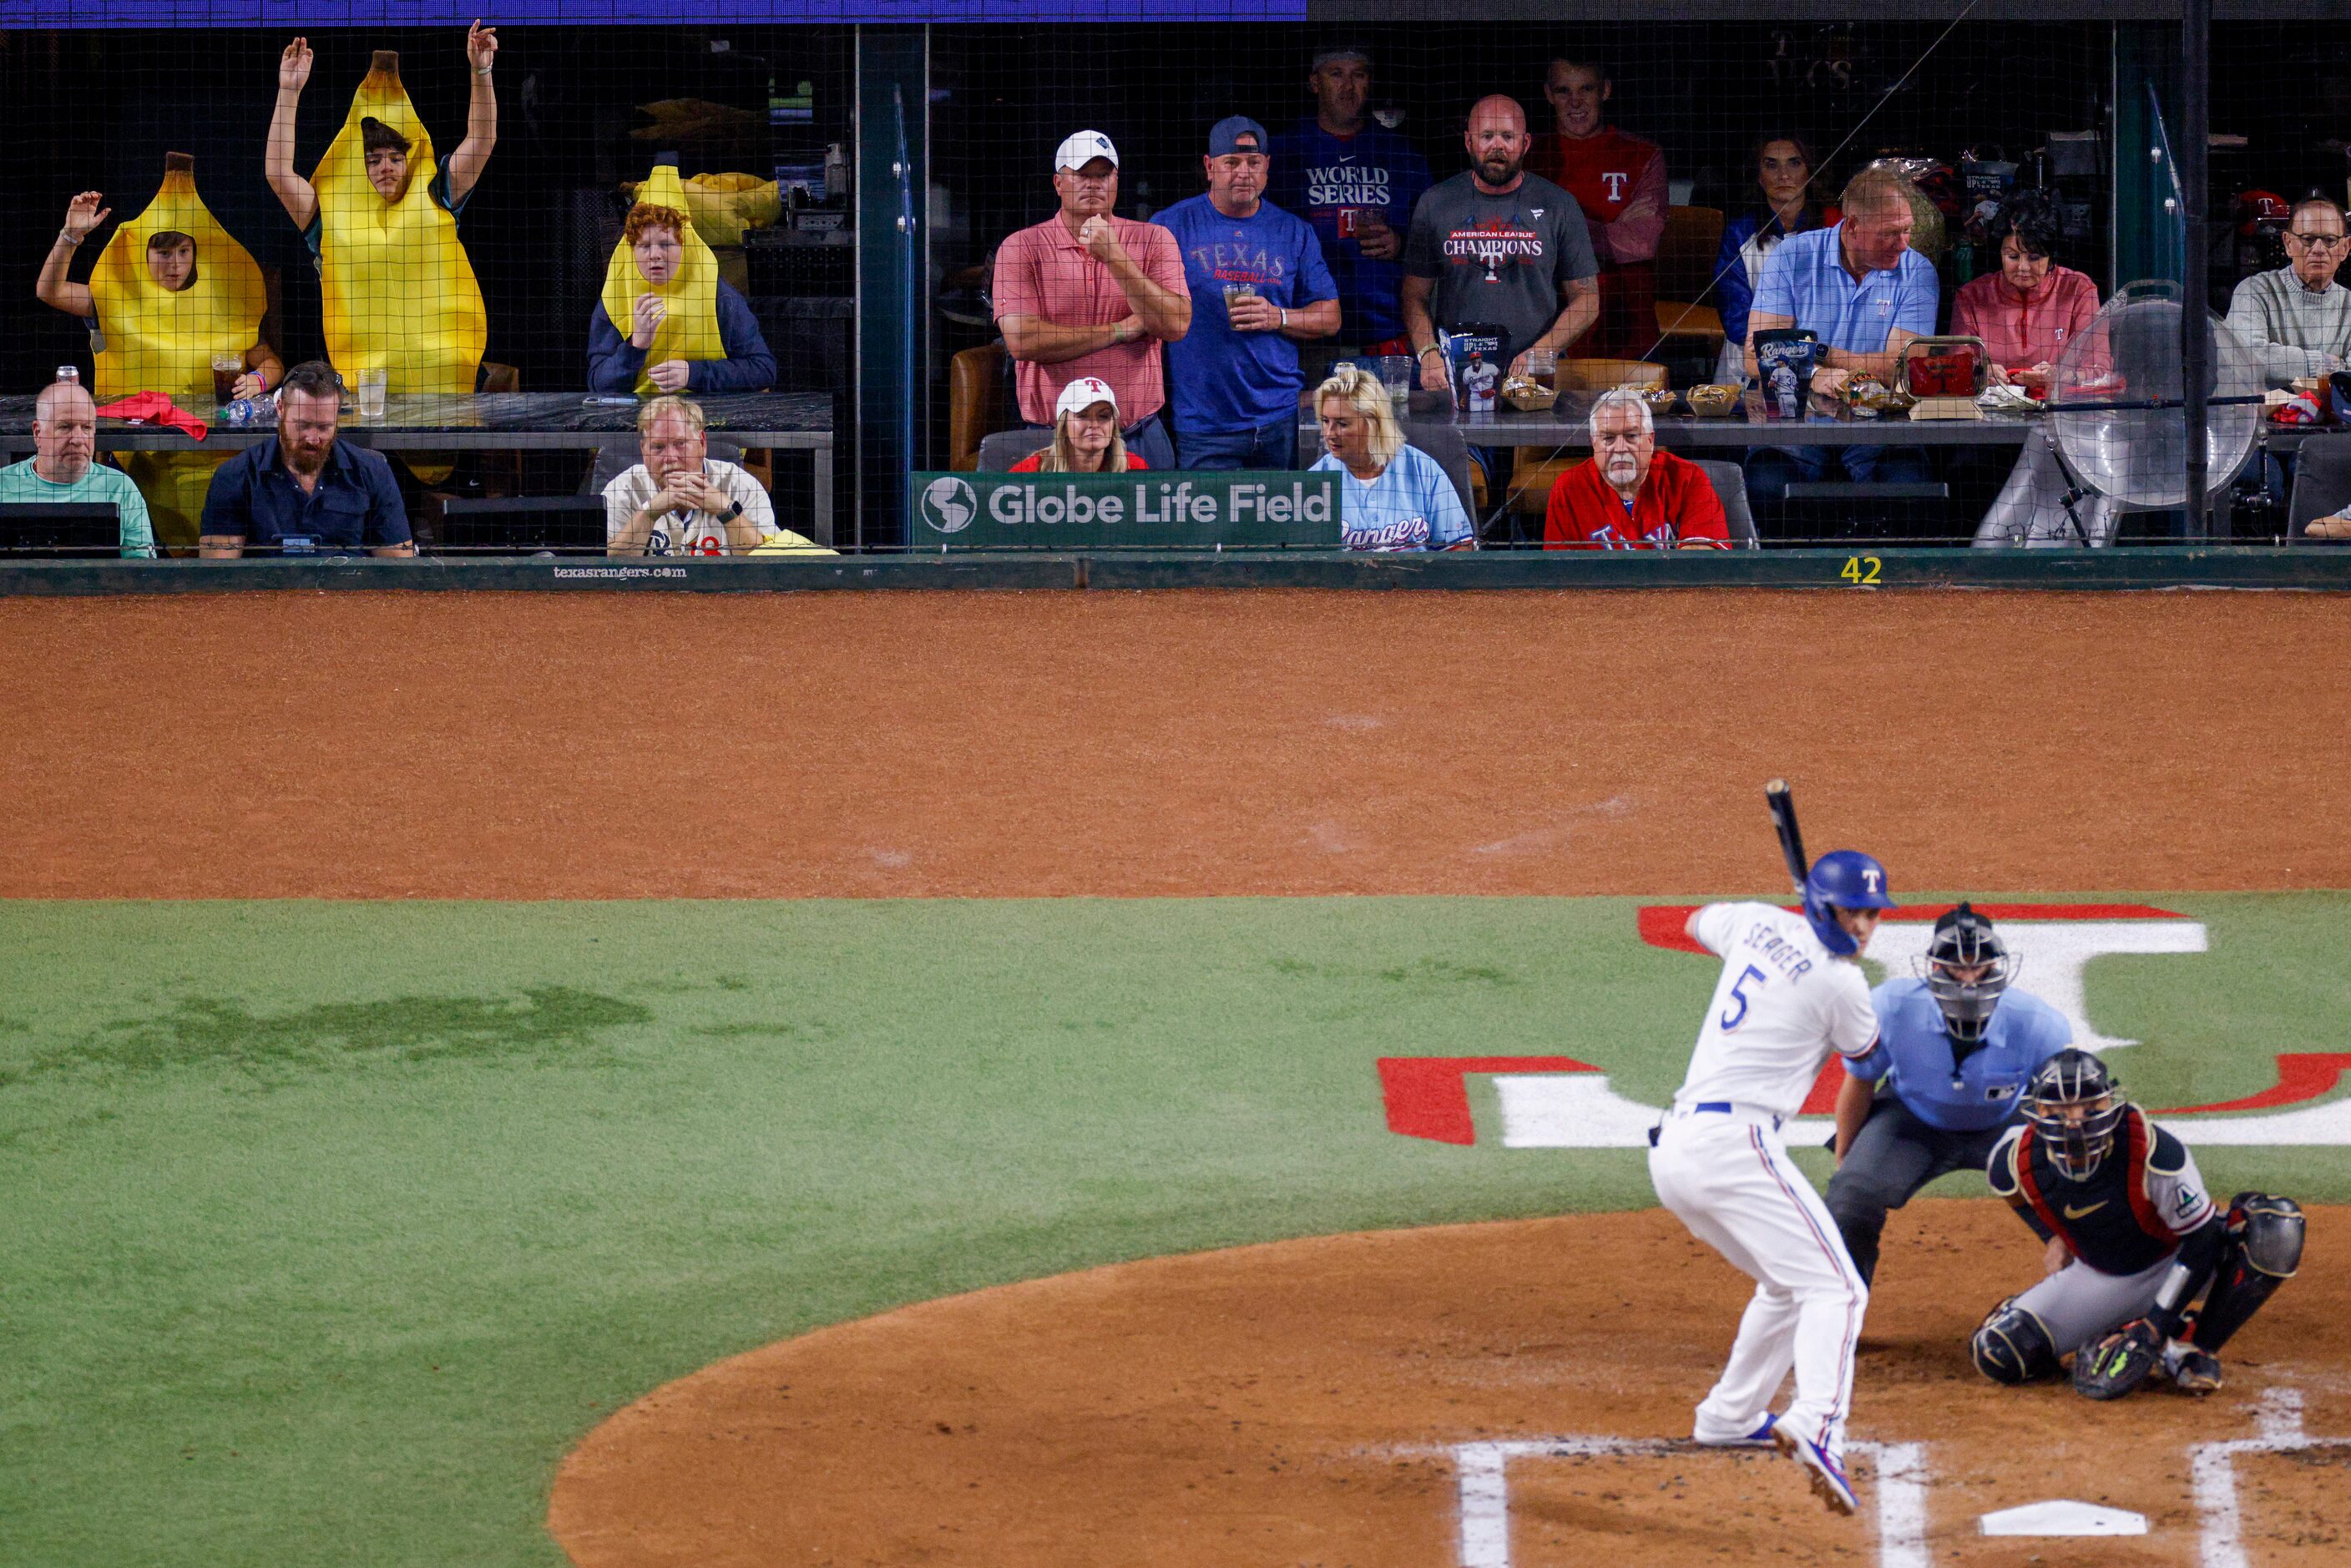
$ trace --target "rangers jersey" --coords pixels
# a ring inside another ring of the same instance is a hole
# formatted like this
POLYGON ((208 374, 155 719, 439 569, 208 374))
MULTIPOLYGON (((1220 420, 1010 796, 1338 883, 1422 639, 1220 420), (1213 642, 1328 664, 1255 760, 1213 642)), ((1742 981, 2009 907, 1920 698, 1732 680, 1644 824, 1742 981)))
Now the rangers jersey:
POLYGON ((1831 1050, 1849 1059, 1865 1054, 1876 1043, 1876 1020, 1862 967, 1828 953, 1802 915, 1759 903, 1708 904, 1691 922, 1692 934, 1725 962, 1676 1105, 1686 1107, 1728 1101, 1788 1117, 1797 1113, 1831 1050))

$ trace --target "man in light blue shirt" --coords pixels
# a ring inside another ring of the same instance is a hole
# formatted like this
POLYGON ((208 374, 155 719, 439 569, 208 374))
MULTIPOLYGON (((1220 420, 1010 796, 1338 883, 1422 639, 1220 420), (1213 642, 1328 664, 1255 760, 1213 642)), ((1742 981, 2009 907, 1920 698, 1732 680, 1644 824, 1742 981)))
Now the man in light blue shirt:
MULTIPOLYGON (((1766 258, 1749 318, 1747 373, 1757 376, 1756 333, 1792 327, 1814 332, 1824 351, 1811 385, 1815 394, 1834 394, 1852 377, 1870 374, 1893 386, 1899 375, 1902 349, 1913 339, 1935 332, 1940 284, 1934 265, 1908 245, 1915 220, 1908 179, 1890 166, 1874 164, 1855 174, 1841 197, 1843 219, 1837 225, 1791 235, 1766 258)), ((1819 481, 1829 470, 1833 448, 1810 446, 1764 448, 1750 455, 1747 476, 1750 497, 1776 505, 1791 480, 1819 481)), ((1837 448, 1844 475, 1855 480, 1918 481, 1928 477, 1925 454, 1918 448, 1855 444, 1837 448)))
POLYGON ((1187 469, 1284 469, 1295 466, 1299 402, 1306 386, 1297 344, 1339 331, 1342 308, 1317 236, 1307 222, 1262 200, 1269 168, 1264 129, 1245 116, 1231 116, 1212 127, 1204 164, 1208 191, 1166 208, 1155 220, 1175 236, 1195 307, 1188 333, 1165 346, 1169 391, 1180 465, 1187 469))
POLYGON ((1982 1171, 1994 1146, 2015 1118, 2022 1091, 2044 1061, 2072 1043, 2071 1024, 2054 1008, 2010 986, 2015 965, 1990 920, 1964 901, 1938 919, 1921 977, 1889 978, 1871 993, 1881 1028, 1878 1044, 1848 1062, 1836 1114, 1838 1164, 1825 1200, 1865 1283, 1874 1277, 1886 1216, 1933 1179, 1961 1168, 1982 1171))
POLYGON ((127 558, 152 558, 157 553, 144 497, 125 473, 95 464, 95 403, 90 394, 77 383, 57 382, 44 389, 37 399, 33 431, 37 454, 31 459, 0 469, 0 504, 110 504, 116 507, 120 554, 127 558))

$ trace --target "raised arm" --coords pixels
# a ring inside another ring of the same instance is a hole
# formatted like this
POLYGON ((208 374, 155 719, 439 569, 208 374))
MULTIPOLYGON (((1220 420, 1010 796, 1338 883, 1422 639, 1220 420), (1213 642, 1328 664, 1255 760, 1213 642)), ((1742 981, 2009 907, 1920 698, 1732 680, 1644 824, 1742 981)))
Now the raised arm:
POLYGON ((472 74, 466 136, 450 156, 447 166, 450 200, 453 206, 461 204, 478 181, 496 144, 497 114, 492 71, 498 45, 495 27, 485 27, 478 17, 470 28, 465 47, 472 74))
POLYGON ((83 319, 96 316, 94 300, 89 287, 69 281, 68 275, 72 260, 82 243, 110 215, 110 207, 100 207, 100 193, 84 191, 70 201, 63 226, 50 246, 37 282, 36 295, 44 304, 83 319))
POLYGON ((305 37, 296 37, 281 54, 277 92, 265 151, 265 173, 268 183, 298 230, 307 232, 318 215, 317 193, 310 183, 293 170, 298 105, 315 60, 305 37))

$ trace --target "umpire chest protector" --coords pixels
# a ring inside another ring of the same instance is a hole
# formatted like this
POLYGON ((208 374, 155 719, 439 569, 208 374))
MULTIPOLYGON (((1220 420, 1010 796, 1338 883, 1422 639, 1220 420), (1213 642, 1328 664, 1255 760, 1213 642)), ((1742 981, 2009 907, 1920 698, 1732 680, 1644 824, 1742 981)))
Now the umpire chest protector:
POLYGON ((1994 1166, 1992 1185, 2011 1202, 2029 1209, 2052 1233, 2064 1239, 2078 1259, 2104 1274, 2124 1276, 2147 1270, 2178 1249, 2181 1239, 2166 1222, 2147 1186, 2149 1173, 2175 1174, 2186 1166, 2186 1149, 2173 1135, 2153 1125, 2135 1105, 2126 1110, 2113 1151, 2085 1181, 2070 1180, 2052 1162, 2046 1143, 2029 1124, 2022 1129, 1994 1166))

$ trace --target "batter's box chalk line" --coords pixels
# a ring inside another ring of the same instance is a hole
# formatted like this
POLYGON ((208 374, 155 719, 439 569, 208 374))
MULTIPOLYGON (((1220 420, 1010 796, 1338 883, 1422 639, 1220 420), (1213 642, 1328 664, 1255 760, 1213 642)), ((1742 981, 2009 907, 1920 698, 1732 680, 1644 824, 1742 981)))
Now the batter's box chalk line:
POLYGON ((2240 1511, 2233 1460, 2236 1456, 2284 1453, 2320 1448, 2351 1448, 2351 1437, 2312 1437, 2304 1430, 2303 1393, 2294 1388, 2273 1388, 2263 1392, 2256 1411, 2257 1436, 2250 1438, 2197 1444, 2190 1448, 2190 1473, 2195 1502, 2200 1521, 2199 1561, 2202 1568, 2252 1568, 2242 1542, 2240 1511))
MULTIPOLYGON (((1461 1568, 1511 1568, 1508 1465, 1514 1458, 1580 1457, 1690 1458, 1695 1452, 1690 1443, 1600 1436, 1569 1436, 1551 1438, 1462 1443, 1450 1447, 1458 1479, 1461 1568)), ((1928 1568, 1925 1539, 1927 1473, 1924 1444, 1852 1442, 1846 1446, 1847 1456, 1873 1460, 1879 1568, 1928 1568)))
MULTIPOLYGON (((1455 1444, 1447 1448, 1458 1472, 1460 1518, 1460 1568, 1511 1568, 1508 1465, 1520 1458, 1596 1457, 1642 1458, 1692 1457, 1692 1446, 1685 1442, 1590 1435, 1455 1444)), ((2244 1548, 2233 1459, 2240 1455, 2263 1455, 2351 1448, 2351 1437, 2311 1437, 2305 1432, 2303 1394, 2285 1386, 2264 1391, 2255 1411, 2255 1437, 2196 1444, 2189 1448, 2194 1504, 2200 1521, 2199 1568, 2253 1568, 2244 1548)), ((1879 1568, 1928 1568, 1931 1561, 1925 1541, 1928 1473, 1924 1443, 1848 1443, 1847 1456, 1873 1460, 1879 1568)))

